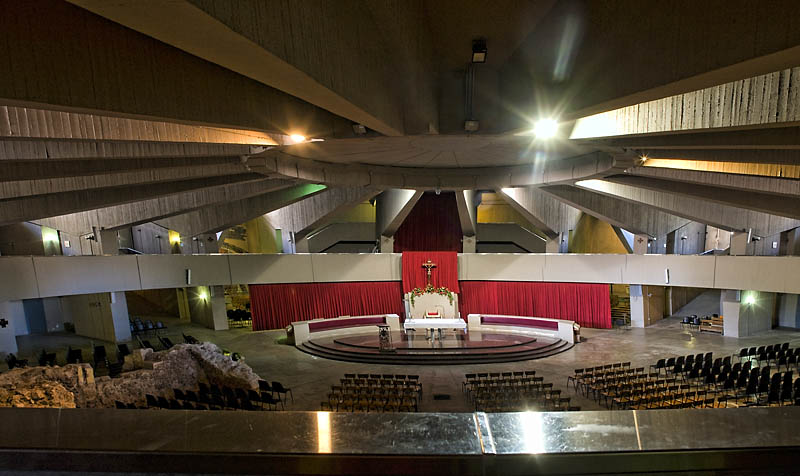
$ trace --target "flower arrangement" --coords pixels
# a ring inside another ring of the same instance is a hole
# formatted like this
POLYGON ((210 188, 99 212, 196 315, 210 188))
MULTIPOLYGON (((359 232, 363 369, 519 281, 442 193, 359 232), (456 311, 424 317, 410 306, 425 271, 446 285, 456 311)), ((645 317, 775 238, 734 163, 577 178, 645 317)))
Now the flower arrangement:
POLYGON ((420 296, 424 294, 438 294, 442 296, 446 296, 448 299, 450 304, 452 305, 454 300, 453 293, 446 287, 441 287, 437 288, 430 284, 429 284, 424 288, 415 288, 411 291, 410 296, 410 300, 412 307, 414 304, 415 297, 420 296))

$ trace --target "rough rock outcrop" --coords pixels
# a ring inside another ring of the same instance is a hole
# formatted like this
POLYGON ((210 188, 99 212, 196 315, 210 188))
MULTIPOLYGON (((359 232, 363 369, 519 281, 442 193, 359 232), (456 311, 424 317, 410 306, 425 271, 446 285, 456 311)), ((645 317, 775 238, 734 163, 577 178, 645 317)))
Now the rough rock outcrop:
POLYGON ((115 401, 146 406, 145 394, 173 398, 173 389, 189 390, 197 388, 198 382, 206 382, 223 386, 257 390, 259 377, 242 361, 234 361, 228 356, 223 355, 219 348, 212 343, 180 344, 166 351, 154 352, 150 349, 138 349, 126 358, 123 369, 131 371, 123 372, 119 378, 100 377, 96 379, 90 364, 71 364, 61 367, 32 367, 13 370, 0 375, 0 406, 77 407, 114 407, 115 401))

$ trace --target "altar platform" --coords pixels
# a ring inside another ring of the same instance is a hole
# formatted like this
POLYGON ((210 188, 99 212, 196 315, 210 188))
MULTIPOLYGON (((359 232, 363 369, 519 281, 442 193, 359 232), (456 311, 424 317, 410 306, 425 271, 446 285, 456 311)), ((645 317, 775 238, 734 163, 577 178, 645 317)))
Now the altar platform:
POLYGON ((392 348, 390 352, 381 351, 377 331, 343 336, 312 338, 297 347, 301 350, 316 356, 337 360, 367 363, 425 365, 494 363, 520 361, 542 358, 562 352, 571 348, 572 344, 561 339, 527 334, 515 333, 471 331, 465 335, 459 331, 446 331, 442 338, 428 339, 424 330, 406 332, 392 331, 392 348))

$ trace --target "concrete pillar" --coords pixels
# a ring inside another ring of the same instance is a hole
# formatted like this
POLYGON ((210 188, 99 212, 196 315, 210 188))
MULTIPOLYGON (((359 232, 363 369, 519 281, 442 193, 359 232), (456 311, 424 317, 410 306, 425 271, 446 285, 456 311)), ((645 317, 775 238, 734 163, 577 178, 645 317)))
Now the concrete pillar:
POLYGON ((126 342, 131 340, 130 323, 128 308, 125 292, 112 292, 110 295, 110 303, 112 321, 116 342, 126 342))
POLYGON ((399 189, 388 189, 377 196, 375 204, 376 208, 376 237, 380 237, 381 241, 381 252, 392 252, 390 251, 383 251, 383 237, 392 237, 411 211, 423 194, 422 191, 399 189))
POLYGON ((648 253, 648 248, 649 236, 644 234, 635 234, 633 242, 633 254, 641 255, 648 253))
POLYGON ((748 242, 747 243, 748 232, 734 232, 731 237, 730 242, 730 256, 741 255, 746 255, 748 242))
POLYGON ((645 302, 643 294, 643 289, 642 285, 629 285, 630 300, 631 320, 631 326, 641 328, 645 327, 645 302))
POLYGON ((229 329, 226 308, 224 290, 224 286, 212 286, 210 288, 213 329, 216 330, 225 330, 229 329))
POLYGON ((187 322, 191 322, 191 315, 188 302, 187 290, 183 288, 176 288, 177 299, 177 303, 179 311, 179 316, 181 321, 187 322))
POLYGON ((778 324, 780 327, 795 328, 800 328, 800 295, 796 294, 781 294, 778 315, 778 324))
POLYGON ((740 301, 739 303, 740 292, 736 290, 722 290, 720 300, 720 308, 723 319, 723 331, 725 336, 730 337, 740 337, 740 301))
POLYGON ((553 253, 555 254, 560 252, 561 246, 561 239, 559 234, 559 237, 551 238, 546 241, 545 246, 545 253, 553 253))
POLYGON ((380 253, 394 253, 394 240, 393 236, 380 236, 380 253))
POLYGON ((17 329, 17 324, 21 323, 25 323, 25 317, 23 305, 21 299, 16 301, 10 301, 0 302, 0 356, 6 354, 18 352, 16 337, 18 335, 22 335, 19 329, 17 329))
POLYGON ((187 296, 192 322, 214 330, 227 330, 228 326, 224 294, 224 288, 221 286, 200 286, 192 288, 187 288, 187 296))
POLYGON ((476 236, 462 236, 462 253, 476 253, 476 236))

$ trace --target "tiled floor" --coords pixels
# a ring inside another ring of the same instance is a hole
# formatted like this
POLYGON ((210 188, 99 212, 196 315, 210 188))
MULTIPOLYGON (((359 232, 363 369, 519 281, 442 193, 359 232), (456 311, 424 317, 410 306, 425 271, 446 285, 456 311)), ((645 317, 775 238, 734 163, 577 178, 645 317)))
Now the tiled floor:
MULTIPOLYGON (((621 361, 632 361, 634 366, 648 366, 660 358, 685 354, 712 351, 718 356, 734 354, 742 347, 791 341, 792 347, 800 345, 800 333, 793 330, 775 329, 757 336, 740 339, 680 330, 679 318, 668 318, 647 329, 616 329, 610 330, 582 329, 583 341, 570 350, 551 357, 525 362, 477 365, 407 366, 373 365, 332 361, 306 354, 290 346, 276 343, 284 334, 283 330, 255 332, 242 329, 216 332, 188 324, 169 322, 170 329, 166 333, 175 342, 181 342, 181 331, 194 335, 198 339, 216 342, 220 347, 243 354, 248 364, 265 380, 276 380, 293 389, 295 403, 288 406, 286 410, 318 410, 331 385, 337 383, 344 373, 390 373, 419 374, 424 388, 420 411, 435 412, 464 412, 472 410, 461 391, 464 374, 481 371, 496 372, 533 369, 548 382, 553 382, 555 387, 565 389, 567 378, 577 368, 621 361), (433 400, 433 394, 450 394, 450 400, 433 400)), ((63 360, 67 345, 88 347, 88 339, 71 335, 20 336, 21 355, 30 358, 44 346, 50 351, 59 350, 59 361, 63 360)), ((582 398, 571 390, 563 392, 585 410, 601 409, 591 400, 582 398)))

